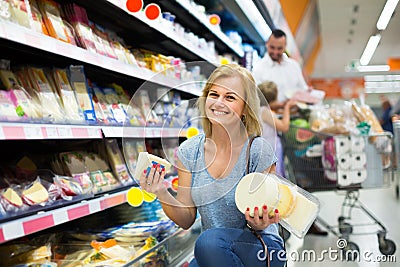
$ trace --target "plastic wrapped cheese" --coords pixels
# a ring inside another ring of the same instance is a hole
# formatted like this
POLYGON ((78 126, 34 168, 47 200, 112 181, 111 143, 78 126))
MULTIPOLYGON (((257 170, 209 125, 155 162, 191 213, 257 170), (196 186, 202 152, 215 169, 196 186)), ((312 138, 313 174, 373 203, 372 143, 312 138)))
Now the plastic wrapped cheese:
POLYGON ((171 163, 164 159, 160 157, 151 154, 147 152, 140 152, 138 158, 136 167, 134 175, 134 177, 137 181, 139 180, 141 175, 144 171, 146 169, 150 166, 154 164, 159 164, 165 168, 165 172, 168 172, 171 166, 171 163))
POLYGON ((279 209, 280 220, 280 224, 299 238, 303 238, 318 214, 320 209, 320 203, 318 198, 287 180, 275 174, 251 173, 242 178, 238 184, 235 193, 235 199, 237 208, 243 213, 250 207, 250 213, 257 206, 259 210, 259 215, 262 216, 262 206, 267 205, 270 216, 275 209, 279 209))

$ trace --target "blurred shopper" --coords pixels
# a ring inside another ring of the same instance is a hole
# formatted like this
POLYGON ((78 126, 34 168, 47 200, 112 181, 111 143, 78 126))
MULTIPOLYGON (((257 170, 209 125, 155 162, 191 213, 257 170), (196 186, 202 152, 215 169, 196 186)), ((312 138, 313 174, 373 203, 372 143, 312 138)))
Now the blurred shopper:
POLYGON ((290 122, 290 108, 296 105, 297 101, 291 100, 287 101, 283 108, 282 116, 280 119, 277 115, 276 112, 270 109, 270 106, 275 104, 277 102, 278 90, 276 83, 269 81, 265 81, 258 85, 261 94, 260 97, 261 111, 261 116, 260 116, 263 128, 262 136, 271 143, 272 147, 275 149, 278 160, 277 162, 276 173, 285 178, 284 161, 283 150, 281 141, 280 136, 276 133, 280 132, 285 133, 289 130, 290 122))
POLYGON ((285 52, 286 51, 287 39, 285 32, 279 29, 274 29, 266 43, 267 52, 262 59, 255 63, 253 67, 253 75, 257 85, 265 81, 272 81, 276 83, 278 88, 278 95, 277 100, 271 107, 272 110, 283 108, 287 100, 298 90, 307 90, 308 86, 305 80, 299 63, 295 60, 287 56, 285 52))
POLYGON ((383 112, 381 117, 379 121, 383 129, 384 130, 393 133, 392 114, 391 116, 392 110, 392 106, 389 100, 386 96, 382 95, 380 97, 381 101, 382 111, 383 112))

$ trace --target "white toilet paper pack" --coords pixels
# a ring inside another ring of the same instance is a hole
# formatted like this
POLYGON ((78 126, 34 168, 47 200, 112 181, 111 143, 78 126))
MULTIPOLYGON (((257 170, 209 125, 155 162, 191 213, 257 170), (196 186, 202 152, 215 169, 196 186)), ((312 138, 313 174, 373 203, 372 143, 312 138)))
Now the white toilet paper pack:
POLYGON ((348 186, 352 184, 353 182, 353 172, 355 171, 349 170, 338 170, 337 175, 337 181, 339 186, 348 186))
POLYGON ((350 169, 352 162, 352 158, 350 154, 348 153, 343 154, 339 155, 337 161, 338 165, 338 169, 341 170, 345 170, 350 169))
POLYGON ((341 155, 346 153, 350 150, 351 146, 351 140, 349 136, 337 136, 339 137, 335 137, 335 147, 336 153, 337 155, 341 155))

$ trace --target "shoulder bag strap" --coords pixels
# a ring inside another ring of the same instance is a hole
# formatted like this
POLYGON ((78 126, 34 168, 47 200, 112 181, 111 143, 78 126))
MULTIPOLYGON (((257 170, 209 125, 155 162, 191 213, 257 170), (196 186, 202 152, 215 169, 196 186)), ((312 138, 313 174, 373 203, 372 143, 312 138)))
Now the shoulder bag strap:
MULTIPOLYGON (((262 245, 264 249, 264 252, 266 256, 266 266, 269 267, 270 267, 270 259, 268 253, 268 248, 264 241, 259 233, 258 233, 251 227, 247 223, 247 226, 253 234, 260 242, 262 245)), ((249 174, 250 160, 250 150, 252 143, 258 136, 256 135, 257 136, 252 136, 249 140, 246 152, 246 175, 249 174)))
POLYGON ((246 153, 246 175, 249 174, 250 160, 250 150, 252 143, 254 140, 254 139, 258 137, 257 135, 255 136, 253 136, 249 139, 247 148, 246 153))

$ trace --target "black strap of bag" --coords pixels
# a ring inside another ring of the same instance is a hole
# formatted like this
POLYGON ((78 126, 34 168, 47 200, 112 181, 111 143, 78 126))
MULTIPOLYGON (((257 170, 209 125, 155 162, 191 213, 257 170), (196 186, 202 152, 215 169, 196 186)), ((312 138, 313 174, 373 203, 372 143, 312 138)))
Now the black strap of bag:
MULTIPOLYGON (((264 251, 264 254, 266 258, 266 261, 267 267, 270 267, 270 260, 267 246, 262 238, 259 233, 255 230, 248 224, 246 225, 253 234, 261 243, 263 247, 264 251)), ((255 138, 259 137, 257 136, 252 136, 249 140, 246 152, 246 175, 249 174, 250 162, 250 151, 251 145, 255 138)))

